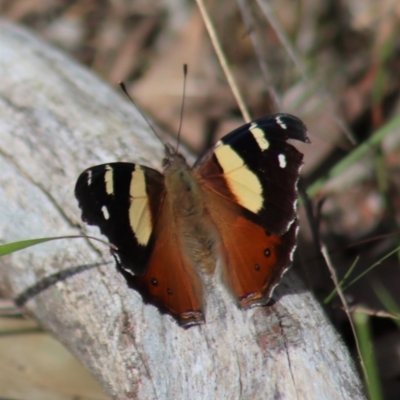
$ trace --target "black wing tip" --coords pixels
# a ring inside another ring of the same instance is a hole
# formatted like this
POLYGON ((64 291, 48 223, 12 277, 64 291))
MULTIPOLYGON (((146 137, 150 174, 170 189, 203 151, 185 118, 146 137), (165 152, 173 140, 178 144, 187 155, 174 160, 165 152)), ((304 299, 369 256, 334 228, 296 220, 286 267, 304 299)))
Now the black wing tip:
POLYGON ((92 169, 93 168, 88 168, 81 172, 75 184, 74 190, 74 194, 78 202, 81 209, 81 201, 85 196, 85 192, 87 189, 89 185, 88 184, 88 171, 92 169))
POLYGON ((307 128, 303 121, 297 117, 293 115, 285 113, 278 113, 271 116, 275 121, 281 128, 287 132, 287 138, 293 139, 307 143, 311 143, 311 142, 307 134, 307 128))

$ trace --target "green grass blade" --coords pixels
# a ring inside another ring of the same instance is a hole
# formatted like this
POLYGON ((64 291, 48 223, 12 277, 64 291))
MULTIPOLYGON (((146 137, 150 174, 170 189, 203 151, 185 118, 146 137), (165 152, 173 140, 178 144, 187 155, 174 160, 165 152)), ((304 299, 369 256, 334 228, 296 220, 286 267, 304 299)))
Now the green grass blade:
MULTIPOLYGON (((385 310, 392 314, 400 314, 400 309, 393 297, 392 297, 388 291, 381 283, 376 282, 373 284, 373 288, 375 293, 383 305, 385 309, 385 310)), ((392 319, 397 325, 400 330, 400 320, 396 319, 392 319)))
POLYGON ((382 400, 383 398, 382 392, 374 350, 372 346, 372 340, 369 323, 369 317, 366 313, 359 311, 355 311, 353 314, 353 320, 355 325, 358 341, 360 346, 361 356, 364 362, 366 375, 364 378, 368 393, 369 400, 382 400))
POLYGON ((313 183, 307 190, 307 193, 311 199, 325 184, 329 180, 343 173, 353 164, 366 154, 373 148, 380 145, 384 137, 400 127, 400 114, 379 129, 366 141, 356 148, 339 162, 324 176, 313 183))
POLYGON ((0 256, 3 256, 29 247, 34 246, 38 244, 54 240, 65 238, 65 237, 50 237, 46 238, 41 238, 24 240, 0 245, 0 256))
MULTIPOLYGON (((339 285, 344 291, 363 277, 367 274, 373 269, 380 265, 383 261, 391 256, 396 253, 400 252, 400 246, 399 246, 376 262, 363 272, 347 284, 345 284, 347 279, 350 275, 356 265, 358 258, 355 261, 339 284, 339 285)), ((336 288, 324 299, 323 304, 328 304, 337 293, 337 289, 336 288)))
MULTIPOLYGON (((359 257, 357 257, 343 278, 339 283, 339 287, 342 289, 347 280, 350 276, 357 264, 359 260, 359 257)), ((334 288, 330 294, 324 299, 323 303, 324 305, 328 304, 337 293, 337 288, 334 288)))
POLYGON ((51 237, 31 239, 8 243, 0 245, 0 256, 4 256, 23 249, 43 243, 50 241, 56 240, 67 239, 71 239, 82 238, 95 240, 109 247, 114 251, 118 251, 118 248, 116 246, 101 239, 90 236, 80 235, 66 235, 68 236, 51 237))
POLYGON ((400 246, 398 247, 395 248, 395 249, 384 256, 379 260, 369 267, 369 268, 359 275, 357 277, 344 287, 344 291, 345 290, 350 286, 356 282, 368 273, 373 269, 381 264, 384 260, 388 258, 394 254, 399 252, 400 250, 400 246))

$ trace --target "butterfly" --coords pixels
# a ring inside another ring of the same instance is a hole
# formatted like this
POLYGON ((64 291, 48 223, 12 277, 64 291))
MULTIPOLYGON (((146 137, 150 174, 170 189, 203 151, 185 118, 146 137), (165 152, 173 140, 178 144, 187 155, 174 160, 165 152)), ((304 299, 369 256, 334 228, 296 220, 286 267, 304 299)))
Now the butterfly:
POLYGON ((252 121, 234 130, 222 138, 190 167, 183 156, 170 145, 165 145, 165 157, 162 162, 163 173, 147 167, 131 163, 119 162, 103 164, 89 168, 82 172, 76 183, 75 194, 82 212, 82 220, 91 225, 96 225, 118 250, 114 252, 117 259, 117 269, 124 276, 129 287, 139 292, 145 302, 156 306, 160 312, 170 314, 183 328, 205 323, 205 294, 204 277, 217 274, 239 307, 244 309, 267 304, 273 290, 292 261, 298 227, 296 206, 298 195, 296 187, 304 155, 286 140, 291 139, 309 143, 306 127, 300 119, 288 114, 277 114, 252 121))

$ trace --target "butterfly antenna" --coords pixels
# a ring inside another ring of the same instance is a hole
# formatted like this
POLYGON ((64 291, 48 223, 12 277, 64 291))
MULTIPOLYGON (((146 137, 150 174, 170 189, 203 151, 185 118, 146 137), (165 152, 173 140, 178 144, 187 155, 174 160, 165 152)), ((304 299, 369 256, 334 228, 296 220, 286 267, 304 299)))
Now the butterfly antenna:
POLYGON ((187 64, 184 64, 183 67, 183 74, 184 78, 183 83, 183 90, 181 107, 180 116, 180 123, 178 131, 177 142, 177 144, 175 152, 177 153, 179 148, 181 132, 183 119, 184 106, 185 100, 186 86, 186 82, 187 78, 188 68, 187 64))
POLYGON ((164 142, 160 137, 155 130, 152 125, 147 118, 142 112, 138 106, 137 108, 137 106, 130 95, 129 94, 124 83, 125 82, 120 81, 119 84, 119 85, 124 93, 132 103, 139 112, 140 114, 144 119, 152 131, 165 148, 166 146, 164 142))

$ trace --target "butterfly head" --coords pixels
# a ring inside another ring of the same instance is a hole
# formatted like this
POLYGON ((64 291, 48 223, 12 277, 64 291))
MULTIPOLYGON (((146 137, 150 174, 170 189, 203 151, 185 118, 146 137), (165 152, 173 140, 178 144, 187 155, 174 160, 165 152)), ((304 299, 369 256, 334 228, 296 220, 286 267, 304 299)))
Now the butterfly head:
POLYGON ((162 165, 164 172, 180 169, 185 166, 187 166, 186 158, 179 153, 178 153, 174 147, 169 144, 165 144, 165 156, 162 161, 162 165))

